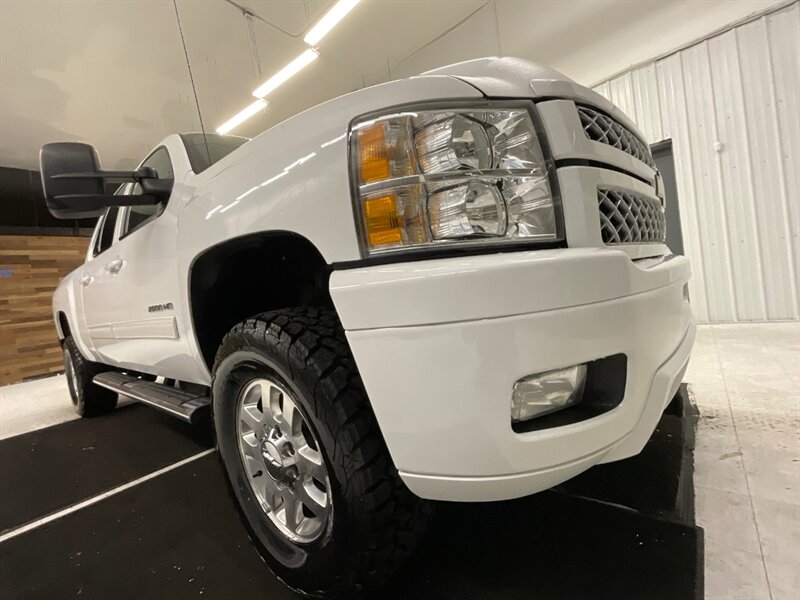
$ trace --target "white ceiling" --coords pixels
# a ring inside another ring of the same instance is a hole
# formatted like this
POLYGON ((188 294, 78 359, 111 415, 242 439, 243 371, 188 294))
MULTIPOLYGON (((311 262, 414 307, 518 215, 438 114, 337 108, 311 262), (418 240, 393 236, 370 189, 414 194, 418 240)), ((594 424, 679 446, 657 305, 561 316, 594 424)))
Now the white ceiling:
MULTIPOLYGON (((639 0, 528 0, 364 0, 319 44, 320 58, 270 96, 270 107, 234 132, 251 136, 312 105, 359 88, 475 56, 505 53, 543 61, 584 83, 592 83, 634 63, 677 46, 693 37, 773 3, 777 0, 639 0)), ((133 167, 163 136, 176 131, 199 131, 200 123, 172 0, 68 1, 0 0, 0 165, 36 169, 39 146, 48 141, 83 140, 97 146, 106 169, 133 167)), ((212 130, 252 101, 251 91, 306 48, 301 35, 332 3, 328 0, 236 0, 255 16, 249 19, 227 0, 178 0, 177 5, 205 129, 212 130)))

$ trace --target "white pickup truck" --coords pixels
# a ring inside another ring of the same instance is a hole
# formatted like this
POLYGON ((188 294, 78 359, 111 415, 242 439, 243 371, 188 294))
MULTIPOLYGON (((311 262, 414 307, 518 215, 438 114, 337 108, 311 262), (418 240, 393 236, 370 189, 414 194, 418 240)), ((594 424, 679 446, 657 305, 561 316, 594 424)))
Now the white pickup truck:
POLYGON ((382 584, 413 547, 430 517, 430 500, 485 501, 526 496, 562 482, 593 466, 640 453, 682 379, 695 334, 688 299, 689 263, 666 247, 663 185, 646 142, 629 118, 601 96, 546 67, 514 58, 485 58, 350 93, 292 117, 251 140, 206 134, 170 135, 132 172, 102 172, 95 150, 86 144, 55 143, 42 148, 41 166, 48 207, 59 218, 100 216, 84 265, 62 281, 54 296, 54 317, 63 347, 70 392, 80 415, 97 415, 113 409, 119 392, 190 421, 211 414, 220 457, 250 535, 274 573, 307 596, 353 596, 382 584), (104 183, 123 182, 114 195, 105 193, 104 183))

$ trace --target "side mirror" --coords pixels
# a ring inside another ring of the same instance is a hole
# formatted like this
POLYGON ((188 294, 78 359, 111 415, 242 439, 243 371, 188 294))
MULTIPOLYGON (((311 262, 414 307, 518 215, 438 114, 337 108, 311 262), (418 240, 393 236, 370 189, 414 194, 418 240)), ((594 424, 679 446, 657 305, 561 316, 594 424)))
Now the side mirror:
POLYGON ((72 142, 58 142, 44 145, 40 152, 40 167, 46 203, 49 211, 55 218, 68 219, 89 218, 99 216, 109 206, 153 205, 161 202, 170 196, 172 185, 172 179, 159 179, 155 170, 145 166, 133 172, 102 171, 96 150, 91 145, 72 142), (139 182, 145 193, 138 195, 111 195, 106 193, 104 182, 139 182))

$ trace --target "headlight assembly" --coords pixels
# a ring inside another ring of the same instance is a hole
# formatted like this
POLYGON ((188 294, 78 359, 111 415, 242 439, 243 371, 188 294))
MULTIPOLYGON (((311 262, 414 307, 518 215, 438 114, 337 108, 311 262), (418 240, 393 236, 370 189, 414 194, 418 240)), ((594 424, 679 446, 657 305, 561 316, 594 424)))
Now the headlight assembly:
POLYGON ((462 244, 492 244, 527 241, 552 243, 560 239, 558 209, 550 185, 548 168, 532 118, 530 103, 493 103, 489 106, 434 110, 410 110, 354 122, 350 137, 350 152, 359 226, 367 253, 373 254, 431 246, 462 244))

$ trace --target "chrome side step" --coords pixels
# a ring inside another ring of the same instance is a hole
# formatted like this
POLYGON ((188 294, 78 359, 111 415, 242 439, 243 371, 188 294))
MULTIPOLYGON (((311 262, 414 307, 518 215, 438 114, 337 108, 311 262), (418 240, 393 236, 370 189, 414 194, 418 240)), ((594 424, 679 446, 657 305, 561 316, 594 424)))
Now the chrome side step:
POLYGON ((92 379, 95 384, 154 407, 192 424, 196 424, 210 408, 211 397, 153 382, 145 381, 132 376, 116 372, 105 372, 97 375, 92 379))

